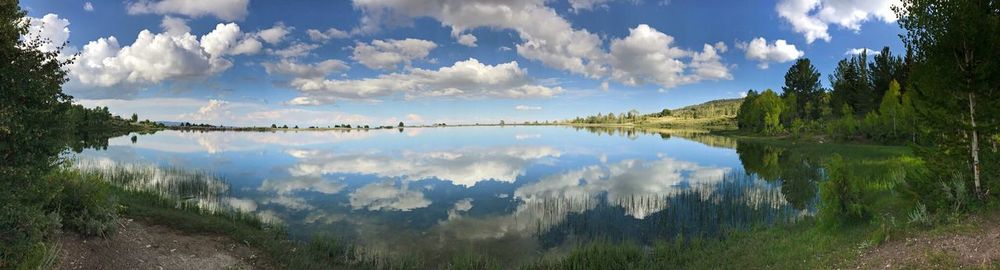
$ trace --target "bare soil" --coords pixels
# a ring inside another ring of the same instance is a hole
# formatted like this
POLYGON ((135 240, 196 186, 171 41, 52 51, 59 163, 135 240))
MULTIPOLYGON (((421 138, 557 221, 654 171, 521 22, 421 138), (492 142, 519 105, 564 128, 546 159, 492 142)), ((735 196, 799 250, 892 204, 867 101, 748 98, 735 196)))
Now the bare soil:
POLYGON ((860 257, 858 268, 865 269, 954 269, 959 268, 996 269, 1000 268, 1000 215, 995 215, 988 217, 982 217, 972 216, 968 221, 962 222, 970 226, 944 231, 930 231, 891 241, 867 251, 860 257))
POLYGON ((86 237, 73 233, 64 233, 60 239, 59 263, 55 269, 209 269, 271 269, 259 251, 236 242, 225 236, 192 234, 157 225, 148 224, 130 219, 123 219, 117 233, 107 238, 95 237, 86 237))

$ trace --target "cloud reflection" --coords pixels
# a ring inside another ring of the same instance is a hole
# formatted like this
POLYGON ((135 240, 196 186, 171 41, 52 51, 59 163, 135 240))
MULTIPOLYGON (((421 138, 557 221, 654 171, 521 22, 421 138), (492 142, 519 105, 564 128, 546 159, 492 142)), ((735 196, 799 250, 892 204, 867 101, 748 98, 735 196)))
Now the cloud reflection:
POLYGON ((427 207, 432 202, 426 198, 422 192, 415 190, 409 190, 407 185, 403 185, 398 187, 392 183, 373 183, 364 186, 351 193, 348 198, 353 209, 366 209, 372 211, 386 210, 409 211, 414 209, 427 207))
POLYGON ((406 152, 399 156, 378 153, 340 154, 318 151, 288 151, 289 155, 301 159, 300 163, 289 168, 289 173, 294 176, 318 176, 326 174, 354 174, 375 175, 381 177, 401 178, 412 181, 437 178, 458 185, 470 187, 481 181, 490 180, 512 183, 519 176, 524 174, 525 167, 533 162, 549 157, 559 157, 562 153, 555 148, 544 146, 513 146, 500 148, 466 148, 455 150, 417 153, 413 152, 406 152))

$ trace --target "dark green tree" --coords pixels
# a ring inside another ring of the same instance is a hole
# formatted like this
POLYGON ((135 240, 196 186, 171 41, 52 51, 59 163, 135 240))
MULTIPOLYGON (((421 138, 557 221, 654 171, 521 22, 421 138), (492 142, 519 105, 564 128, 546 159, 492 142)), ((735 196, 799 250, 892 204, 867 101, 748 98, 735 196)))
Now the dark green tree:
POLYGON ((785 85, 782 87, 783 95, 787 95, 793 93, 797 95, 796 115, 809 119, 814 119, 819 116, 819 112, 815 110, 806 112, 805 109, 807 103, 818 104, 820 96, 823 91, 820 82, 820 74, 817 69, 813 66, 808 58, 800 58, 789 69, 785 75, 785 85))
POLYGON ((1000 124, 1000 50, 997 46, 1000 42, 1000 2, 977 0, 904 0, 901 7, 896 8, 900 25, 907 31, 902 41, 913 50, 915 66, 911 67, 911 80, 913 88, 906 91, 916 91, 912 101, 919 118, 919 126, 926 131, 927 142, 920 142, 916 151, 926 162, 939 179, 954 178, 956 174, 973 183, 976 194, 982 196, 987 189, 998 190, 1000 176, 998 152, 988 142, 997 135, 1000 124), (983 183, 984 179, 991 182, 983 183))
POLYGON ((0 206, 0 252, 0 268, 24 266, 33 263, 24 261, 39 255, 46 249, 45 240, 58 225, 58 217, 44 208, 59 190, 48 175, 60 163, 59 154, 65 147, 61 140, 63 134, 67 134, 67 127, 62 118, 70 107, 71 97, 62 93, 61 85, 67 81, 64 66, 70 62, 57 59, 58 52, 43 52, 36 49, 49 41, 41 40, 21 39, 29 30, 25 12, 20 9, 18 1, 6 0, 0 2, 0 76, 0 206))
POLYGON ((879 105, 884 95, 889 88, 892 81, 902 82, 905 79, 903 73, 905 72, 904 61, 901 57, 893 56, 888 46, 884 47, 879 54, 874 55, 873 60, 869 65, 869 81, 873 90, 873 104, 879 105))

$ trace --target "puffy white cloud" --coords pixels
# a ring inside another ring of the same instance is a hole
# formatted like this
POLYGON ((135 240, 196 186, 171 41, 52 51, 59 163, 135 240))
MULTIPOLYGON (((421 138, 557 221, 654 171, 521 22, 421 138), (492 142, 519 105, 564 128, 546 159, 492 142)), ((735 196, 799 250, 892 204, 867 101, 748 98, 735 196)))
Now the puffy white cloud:
MULTIPOLYGON (((668 47, 673 38, 668 36, 667 42, 663 42, 662 34, 646 25, 640 25, 631 31, 632 35, 648 34, 651 39, 642 39, 638 37, 626 38, 630 42, 622 42, 617 53, 613 46, 610 54, 604 51, 601 37, 584 29, 574 29, 570 22, 560 16, 542 0, 520 0, 504 1, 482 0, 428 0, 394 1, 355 0, 354 5, 363 12, 362 26, 355 30, 362 32, 375 30, 387 25, 406 25, 412 18, 431 17, 452 28, 451 35, 461 43, 463 38, 469 40, 464 33, 472 29, 483 27, 493 29, 509 29, 517 32, 522 42, 515 46, 518 54, 525 58, 538 61, 547 66, 594 78, 611 77, 630 85, 657 83, 667 87, 709 79, 728 79, 732 76, 720 69, 727 67, 714 59, 718 58, 718 47, 715 52, 702 52, 697 65, 700 69, 688 73, 685 69, 687 65, 678 59, 692 57, 699 53, 668 47), (649 41, 656 44, 638 44, 649 41)), ((575 10, 590 8, 608 2, 601 0, 572 1, 575 10)))
POLYGON ((94 7, 92 3, 88 1, 86 2, 85 2, 83 7, 85 11, 93 11, 94 9, 94 7))
POLYGON ((372 211, 386 210, 395 211, 408 211, 429 206, 432 202, 426 198, 422 192, 415 190, 409 190, 407 186, 397 187, 391 183, 373 183, 364 186, 356 190, 349 195, 350 206, 355 209, 366 209, 372 211))
POLYGON ((540 61, 547 66, 571 71, 575 73, 597 76, 604 72, 602 66, 598 63, 603 56, 600 37, 585 30, 574 30, 571 24, 560 16, 552 9, 545 6, 543 0, 524 0, 502 1, 480 0, 431 0, 409 1, 387 1, 355 0, 354 5, 364 12, 363 26, 358 30, 362 32, 378 29, 382 25, 405 24, 408 19, 420 17, 431 17, 452 28, 452 36, 460 40, 464 31, 480 27, 487 27, 499 29, 512 29, 518 33, 523 42, 516 46, 519 54, 527 58, 540 61))
POLYGON ((872 20, 878 20, 888 23, 894 22, 898 19, 890 7, 901 5, 900 0, 780 0, 776 7, 777 14, 792 25, 795 32, 803 34, 809 44, 818 39, 829 41, 831 37, 828 31, 829 25, 833 24, 850 30, 859 31, 862 23, 872 20))
POLYGON ((574 12, 578 12, 582 10, 588 10, 592 9, 596 7, 606 6, 607 2, 609 2, 612 0, 569 0, 571 8, 574 12))
POLYGON ((219 57, 228 55, 251 54, 259 53, 263 45, 251 35, 242 32, 237 24, 232 23, 227 24, 218 24, 213 31, 201 37, 201 47, 209 54, 215 57, 219 57))
POLYGON ((279 22, 270 28, 259 31, 256 35, 269 44, 274 45, 281 42, 294 28, 286 26, 284 23, 279 22))
POLYGON ((754 60, 759 62, 758 67, 762 69, 768 68, 770 62, 782 63, 794 60, 804 56, 804 52, 797 49, 795 45, 787 43, 786 41, 780 39, 769 45, 763 37, 758 37, 750 42, 738 44, 738 47, 746 51, 745 55, 747 59, 754 60))
POLYGON ((307 29, 307 34, 312 41, 319 42, 325 42, 332 39, 337 39, 346 38, 351 35, 347 32, 343 31, 336 28, 329 28, 328 30, 322 31, 315 29, 307 29))
POLYGON ((317 63, 309 64, 298 63, 294 60, 284 59, 278 62, 266 62, 262 64, 268 74, 279 75, 285 75, 292 76, 296 78, 324 78, 328 76, 332 73, 347 71, 350 67, 343 61, 335 59, 329 59, 317 63))
POLYGON ((305 95, 301 101, 309 101, 309 103, 330 103, 336 98, 364 100, 369 100, 401 93, 410 98, 435 96, 440 97, 454 97, 477 98, 483 97, 524 98, 551 97, 563 91, 560 87, 550 87, 533 84, 525 69, 520 68, 516 62, 493 65, 482 64, 476 58, 464 61, 460 61, 449 67, 443 67, 437 70, 412 69, 405 73, 397 73, 383 74, 376 77, 356 80, 335 80, 311 78, 296 78, 289 83, 305 95))
POLYGON ((867 48, 854 48, 847 50, 844 55, 861 55, 859 54, 865 53, 870 56, 879 54, 882 52, 867 48))
POLYGON ((540 110, 543 108, 539 106, 520 105, 516 105, 518 106, 515 106, 515 109, 519 111, 525 111, 540 110))
POLYGON ((359 42, 354 47, 352 58, 365 66, 373 69, 394 70, 401 64, 408 66, 411 64, 412 60, 425 58, 437 45, 434 42, 426 40, 408 38, 403 40, 373 40, 370 44, 359 42))
POLYGON ((298 42, 296 42, 283 49, 274 50, 272 49, 268 49, 269 53, 280 57, 287 58, 292 58, 305 56, 310 54, 315 49, 319 48, 319 45, 315 44, 311 44, 298 42))
POLYGON ((181 35, 155 34, 147 30, 142 30, 133 44, 122 47, 114 36, 99 39, 88 43, 74 63, 68 66, 71 79, 84 86, 126 89, 132 89, 173 79, 196 79, 220 73, 233 65, 229 60, 214 56, 204 51, 197 38, 189 33, 181 35))
POLYGON ((476 47, 477 37, 471 34, 464 34, 460 36, 459 37, 457 41, 458 43, 469 47, 476 47))
POLYGON ((29 40, 40 40, 45 41, 37 49, 44 52, 55 52, 68 41, 70 31, 68 27, 70 23, 66 18, 60 18, 58 14, 49 13, 40 18, 33 18, 29 17, 30 23, 28 29, 29 33, 25 36, 29 40))
POLYGON ((130 14, 179 14, 191 17, 213 16, 221 20, 227 21, 242 20, 248 13, 248 7, 249 0, 213 0, 209 1, 201 0, 140 0, 133 2, 129 2, 127 6, 127 12, 130 14))
POLYGON ((732 79, 732 75, 729 71, 729 67, 721 62, 721 57, 718 53, 723 53, 728 50, 728 49, 725 43, 719 42, 714 45, 704 44, 702 52, 694 52, 692 58, 690 66, 695 77, 699 79, 732 79))
POLYGON ((162 20, 160 25, 164 32, 171 35, 182 35, 191 32, 191 28, 187 24, 187 20, 170 16, 165 16, 162 20))
POLYGON ((639 85, 652 82, 667 88, 708 79, 732 79, 728 69, 723 63, 716 50, 725 49, 724 44, 717 47, 706 44, 703 52, 690 52, 676 47, 672 47, 674 38, 658 31, 647 25, 643 24, 629 30, 630 34, 623 39, 616 39, 610 42, 610 63, 614 67, 611 77, 616 80, 628 85, 639 85), (681 59, 688 57, 692 58, 691 66, 693 73, 687 72, 688 66, 681 59))

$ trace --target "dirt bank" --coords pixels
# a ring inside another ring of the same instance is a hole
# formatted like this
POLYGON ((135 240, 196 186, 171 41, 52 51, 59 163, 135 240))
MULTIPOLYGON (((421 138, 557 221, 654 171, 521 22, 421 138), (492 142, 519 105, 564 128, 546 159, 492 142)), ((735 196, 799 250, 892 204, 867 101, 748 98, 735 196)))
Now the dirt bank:
POLYGON ((61 250, 59 254, 60 260, 56 269, 270 269, 260 252, 241 243, 237 243, 226 237, 221 236, 189 234, 161 226, 148 224, 135 220, 123 219, 118 231, 115 235, 108 238, 92 237, 83 237, 74 233, 64 233, 60 239, 61 250))
POLYGON ((913 268, 926 269, 984 268, 991 269, 1000 268, 1000 214, 987 217, 972 216, 960 226, 947 226, 943 229, 920 233, 900 239, 893 240, 875 248, 870 249, 861 256, 858 268, 865 269, 909 269, 913 268))

